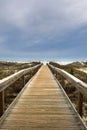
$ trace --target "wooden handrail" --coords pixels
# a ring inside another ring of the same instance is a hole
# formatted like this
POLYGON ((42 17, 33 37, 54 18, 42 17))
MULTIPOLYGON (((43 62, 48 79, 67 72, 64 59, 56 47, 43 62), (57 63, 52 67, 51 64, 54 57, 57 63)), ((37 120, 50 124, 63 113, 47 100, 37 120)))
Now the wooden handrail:
POLYGON ((0 92, 7 88, 9 86, 13 83, 18 79, 29 72, 29 71, 33 70, 32 71, 40 67, 42 65, 40 64, 38 65, 36 65, 36 66, 25 69, 21 70, 20 71, 13 74, 1 80, 0 81, 0 92))
POLYGON ((77 89, 84 95, 87 97, 87 84, 82 81, 74 76, 63 70, 59 68, 52 66, 54 65, 49 65, 49 67, 50 67, 60 74, 61 75, 65 77, 69 82, 74 84, 77 89))
POLYGON ((13 83, 20 78, 23 77, 23 81, 24 79, 23 84, 24 86, 25 84, 25 78, 24 78, 27 73, 28 75, 29 71, 31 74, 31 78, 33 76, 32 73, 32 71, 36 71, 35 72, 39 69, 42 64, 38 64, 40 65, 37 65, 33 67, 21 70, 20 71, 13 74, 12 75, 5 78, 1 80, 0 81, 0 116, 2 116, 4 112, 4 96, 5 98, 4 94, 4 90, 7 88, 13 83))
MULTIPOLYGON (((87 99, 87 84, 82 81, 74 76, 63 70, 59 68, 55 67, 52 65, 48 64, 49 68, 50 68, 56 72, 56 75, 58 73, 63 77, 67 79, 67 80, 75 86, 73 87, 77 87, 76 88, 79 92, 78 106, 78 111, 81 117, 83 113, 82 111, 83 103, 83 97, 84 95, 87 99)), ((62 82, 65 82, 63 80, 62 78, 62 82)), ((63 83, 63 85, 64 85, 64 84, 63 83)))

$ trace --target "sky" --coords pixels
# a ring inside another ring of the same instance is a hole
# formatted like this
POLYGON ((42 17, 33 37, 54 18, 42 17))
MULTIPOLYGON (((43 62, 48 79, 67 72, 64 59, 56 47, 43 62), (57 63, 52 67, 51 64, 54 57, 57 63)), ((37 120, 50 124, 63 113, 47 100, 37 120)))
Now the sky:
POLYGON ((0 60, 17 60, 21 61, 38 60, 47 60, 64 61, 83 60, 87 60, 87 54, 86 56, 87 48, 87 0, 34 0, 0 0, 0 60))

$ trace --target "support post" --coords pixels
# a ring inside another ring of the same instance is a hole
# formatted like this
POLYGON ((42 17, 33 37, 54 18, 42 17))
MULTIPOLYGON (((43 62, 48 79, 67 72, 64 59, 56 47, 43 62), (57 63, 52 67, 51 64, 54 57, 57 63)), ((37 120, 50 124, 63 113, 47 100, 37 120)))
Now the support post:
POLYGON ((58 79, 58 75, 56 70, 56 79, 58 79))
POLYGON ((65 85, 65 84, 63 75, 62 77, 61 75, 61 82, 63 89, 65 85))
POLYGON ((32 69, 30 72, 30 79, 32 76, 32 69))
POLYGON ((78 102, 78 112, 82 118, 83 110, 82 112, 83 102, 83 96, 79 91, 78 102))
POLYGON ((23 86, 25 86, 25 75, 23 75, 23 86))
POLYGON ((3 115, 4 111, 4 91, 0 92, 0 117, 3 115))

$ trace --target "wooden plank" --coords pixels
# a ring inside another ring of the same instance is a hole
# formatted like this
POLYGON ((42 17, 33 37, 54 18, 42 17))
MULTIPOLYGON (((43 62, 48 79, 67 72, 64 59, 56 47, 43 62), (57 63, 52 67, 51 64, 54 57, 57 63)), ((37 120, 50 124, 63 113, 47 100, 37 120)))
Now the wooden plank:
POLYGON ((75 112, 72 107, 67 98, 64 94, 62 90, 58 85, 49 69, 48 68, 47 66, 43 66, 38 72, 33 79, 23 92, 20 96, 18 100, 15 105, 11 108, 10 108, 6 117, 0 126, 0 130, 86 130, 79 117, 75 112))

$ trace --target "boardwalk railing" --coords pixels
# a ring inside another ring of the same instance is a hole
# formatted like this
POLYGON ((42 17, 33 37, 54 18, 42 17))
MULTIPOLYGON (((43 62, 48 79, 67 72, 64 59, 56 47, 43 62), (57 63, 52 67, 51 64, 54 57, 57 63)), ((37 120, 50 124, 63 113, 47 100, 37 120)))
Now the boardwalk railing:
POLYGON ((37 65, 33 67, 21 70, 20 71, 13 74, 12 75, 5 78, 1 80, 0 81, 0 115, 1 117, 4 112, 4 90, 7 88, 16 81, 20 78, 23 77, 23 82, 25 86, 25 75, 29 73, 31 78, 38 70, 41 66, 41 64, 40 64, 38 65, 37 65))
POLYGON ((87 99, 87 84, 77 78, 65 71, 56 67, 54 67, 54 66, 49 64, 49 66, 48 64, 49 68, 53 71, 51 72, 54 72, 57 79, 58 75, 59 74, 60 74, 62 78, 62 87, 64 84, 64 78, 65 78, 71 83, 75 86, 79 93, 78 106, 78 111, 81 117, 82 115, 82 111, 83 101, 83 97, 84 95, 87 99))

